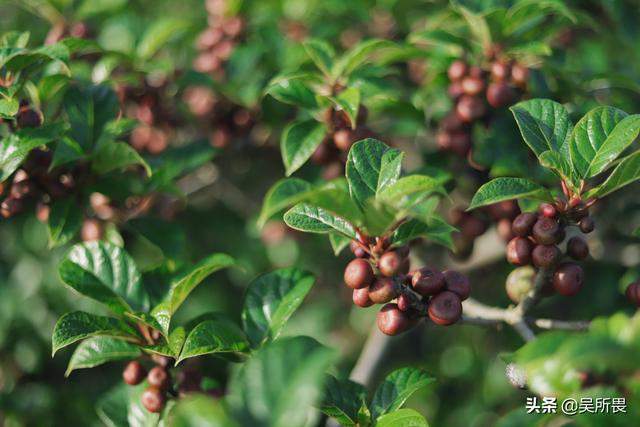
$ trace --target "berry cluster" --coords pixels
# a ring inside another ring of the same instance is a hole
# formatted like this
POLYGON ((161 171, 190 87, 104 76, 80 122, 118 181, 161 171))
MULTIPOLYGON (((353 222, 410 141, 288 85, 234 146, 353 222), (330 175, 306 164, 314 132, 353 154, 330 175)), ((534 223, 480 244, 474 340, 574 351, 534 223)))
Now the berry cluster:
POLYGON ((211 74, 218 79, 224 78, 224 63, 230 58, 242 35, 245 25, 244 20, 237 16, 226 16, 226 4, 225 0, 207 0, 205 3, 208 15, 208 26, 199 36, 196 42, 196 47, 199 53, 193 63, 194 70, 204 73, 211 74))
POLYGON ((491 111, 489 107, 497 109, 511 105, 521 97, 527 85, 529 72, 527 68, 520 64, 507 61, 500 59, 492 60, 487 70, 477 66, 469 66, 464 60, 455 60, 448 69, 448 76, 451 82, 448 92, 450 97, 455 101, 455 108, 441 122, 436 137, 436 141, 441 150, 453 152, 463 158, 470 153, 472 146, 471 128, 476 121, 489 119, 491 111))
POLYGON ((69 23, 65 21, 60 21, 51 27, 45 38, 45 44, 48 45, 54 44, 66 37, 71 37, 85 39, 92 37, 92 32, 87 24, 81 21, 73 23, 69 23))
MULTIPOLYGON (((512 221, 512 231, 515 236, 507 243, 506 254, 507 260, 511 263, 519 266, 532 265, 538 268, 552 268, 554 273, 550 284, 557 293, 566 296, 576 295, 582 287, 584 282, 584 273, 581 267, 573 262, 561 262, 563 255, 558 245, 566 239, 566 226, 571 225, 577 225, 580 231, 585 234, 593 231, 595 225, 593 219, 589 216, 588 207, 580 202, 570 204, 562 205, 541 204, 538 213, 526 212, 519 215, 512 221)), ((579 236, 574 236, 567 241, 565 255, 575 260, 583 260, 589 256, 589 248, 585 240, 579 236)))
POLYGON ((360 307, 368 307, 374 304, 385 304, 377 314, 377 326, 384 334, 395 335, 404 332, 417 324, 420 318, 428 316, 437 325, 450 325, 458 321, 462 314, 462 302, 470 295, 470 284, 468 278, 457 271, 449 270, 442 272, 433 268, 425 267, 410 272, 409 246, 391 248, 384 238, 369 239, 364 236, 351 242, 351 250, 356 257, 346 267, 344 273, 344 283, 353 290, 353 303, 360 307))
POLYGON ((628 300, 638 307, 640 307, 640 280, 638 280, 630 284, 626 289, 625 294, 628 300))
POLYGON ((361 105, 358 111, 355 129, 352 128, 350 121, 346 113, 342 110, 336 110, 332 108, 325 111, 324 116, 324 120, 329 130, 323 141, 316 149, 311 158, 312 162, 324 166, 323 179, 333 179, 343 174, 344 165, 348 151, 354 143, 362 139, 374 136, 373 132, 365 125, 368 115, 368 111, 365 106, 361 105))

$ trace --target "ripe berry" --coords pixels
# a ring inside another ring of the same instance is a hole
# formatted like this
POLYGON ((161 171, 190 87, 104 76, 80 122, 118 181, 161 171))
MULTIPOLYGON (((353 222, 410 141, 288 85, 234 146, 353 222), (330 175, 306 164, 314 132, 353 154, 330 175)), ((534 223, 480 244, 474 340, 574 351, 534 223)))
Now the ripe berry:
POLYGON ((396 335, 405 331, 415 324, 405 313, 398 308, 397 304, 390 303, 383 306, 379 312, 378 311, 376 322, 380 331, 387 335, 396 335))
POLYGON ((352 297, 353 303, 358 306, 364 308, 369 307, 375 303, 371 300, 369 296, 369 288, 365 287, 360 289, 354 289, 352 297))
POLYGON ((348 151, 353 143, 354 141, 354 137, 353 132, 349 129, 341 129, 335 131, 333 136, 333 140, 336 147, 342 151, 348 151))
POLYGON ((582 260, 588 257, 589 253, 589 247, 586 241, 582 238, 578 236, 570 238, 567 244, 567 255, 574 259, 578 260, 582 260))
POLYGON ((536 245, 532 252, 532 258, 533 264, 537 267, 547 267, 555 265, 559 261, 561 257, 561 253, 557 246, 553 245, 536 245))
POLYGON ((350 243, 350 248, 353 254, 358 258, 366 258, 368 254, 367 253, 358 242, 357 242, 353 240, 350 243))
POLYGON ((487 225, 485 221, 476 216, 472 215, 465 215, 459 225, 460 230, 464 236, 470 238, 474 238, 478 237, 483 234, 487 230, 487 225))
POLYGON ((472 122, 480 118, 484 115, 486 110, 483 102, 480 98, 466 95, 461 97, 456 106, 456 112, 462 121, 467 123, 472 122))
POLYGON ((512 223, 508 218, 500 219, 496 227, 497 232, 501 239, 506 242, 510 241, 515 235, 512 230, 512 223))
POLYGON ((327 164, 336 157, 336 149, 335 145, 331 144, 324 140, 315 150, 311 157, 311 161, 316 164, 321 165, 327 164))
POLYGON ((170 378, 169 374, 166 369, 160 366, 156 366, 150 370, 147 376, 147 381, 151 387, 155 387, 160 390, 165 390, 169 388, 170 382, 170 378))
POLYGON ((548 218, 555 218, 557 214, 557 212, 556 208, 552 205, 548 203, 543 203, 539 205, 539 210, 542 215, 548 218))
POLYGON ((144 379, 146 375, 146 371, 144 367, 137 361, 132 361, 128 363, 123 371, 123 379, 127 384, 132 385, 136 385, 141 383, 144 379))
POLYGON ((555 290, 560 294, 566 296, 572 296, 578 293, 582 286, 584 281, 584 273, 582 268, 578 265, 574 263, 564 263, 555 272, 553 278, 553 285, 555 290))
POLYGON ((378 267, 380 271, 384 276, 391 277, 397 274, 400 270, 403 260, 397 252, 393 251, 390 251, 383 254, 380 258, 378 262, 378 267))
POLYGON ((26 128, 39 127, 42 123, 43 119, 41 114, 35 110, 28 107, 25 107, 21 109, 16 118, 18 127, 21 128, 26 128))
POLYGON ((404 312, 406 312, 410 310, 411 306, 410 298, 405 294, 401 294, 397 299, 397 305, 400 310, 404 312))
POLYGON ((459 296, 462 301, 466 300, 470 296, 471 288, 469 280, 467 276, 457 271, 453 270, 447 270, 443 272, 443 274, 445 281, 445 290, 453 292, 459 296))
POLYGON ((531 234, 533 227, 536 222, 538 218, 535 214, 529 212, 525 212, 517 216, 513 221, 512 226, 512 230, 514 234, 521 237, 525 237, 531 234))
POLYGON ((494 80, 499 81, 503 81, 507 79, 511 73, 511 69, 509 64, 504 62, 498 61, 494 61, 491 66, 491 75, 494 80))
POLYGON ((628 300, 637 306, 640 307, 640 281, 636 281, 636 282, 630 284, 626 289, 625 294, 628 300))
POLYGON ((370 285, 369 290, 369 297, 374 303, 381 304, 386 303, 397 297, 397 293, 394 282, 391 278, 385 277, 379 277, 370 285))
POLYGON ((83 221, 81 229, 81 239, 86 242, 90 241, 94 241, 102 239, 104 230, 101 221, 94 219, 88 218, 83 221))
POLYGON ((533 243, 529 239, 522 237, 514 237, 507 245, 506 252, 506 256, 509 263, 520 266, 529 264, 531 261, 531 253, 533 249, 533 243))
POLYGON ((451 81, 457 81, 462 79, 467 73, 468 69, 467 65, 464 61, 460 60, 455 60, 449 67, 447 72, 448 76, 451 81))
POLYGON ((356 258, 349 263, 345 269, 344 274, 344 281, 347 286, 353 289, 358 289, 369 286, 372 282, 374 278, 373 270, 369 262, 364 259, 356 258))
POLYGON ((559 241, 560 233, 560 227, 557 221, 554 219, 543 216, 538 219, 533 228, 533 236, 537 243, 545 245, 551 245, 556 243, 559 241))
POLYGON ((511 70, 511 75, 512 81, 516 84, 520 86, 524 86, 527 82, 529 77, 529 69, 519 64, 514 64, 511 70))
POLYGON ((506 83, 500 82, 498 83, 492 83, 488 86, 486 95, 487 101, 491 106, 495 108, 500 108, 512 104, 514 100, 516 95, 512 87, 506 83))
POLYGON ((162 391, 155 387, 151 386, 146 389, 142 394, 141 399, 142 404, 148 411, 153 413, 157 413, 161 412, 165 405, 166 401, 166 397, 162 391))
POLYGON ((425 296, 434 295, 442 291, 445 286, 445 276, 438 270, 427 267, 424 267, 412 273, 412 281, 411 283, 414 290, 421 295, 425 296))
POLYGON ((580 220, 579 225, 580 230, 584 233, 587 234, 592 232, 595 228, 595 223, 593 219, 589 216, 587 216, 580 220))
POLYGON ((449 97, 453 99, 457 99, 463 95, 464 93, 461 82, 454 82, 449 85, 448 89, 448 93, 449 97))
POLYGON ((530 266, 523 266, 515 269, 507 276, 505 289, 508 296, 514 303, 518 303, 532 290, 535 273, 535 269, 530 266))
POLYGON ((461 157, 465 157, 471 148, 472 144, 471 136, 468 132, 462 131, 457 132, 450 133, 450 139, 448 151, 450 151, 461 157))
POLYGON ((512 220, 520 213, 520 209, 516 201, 512 200, 507 200, 496 203, 487 206, 487 210, 489 214, 493 219, 497 220, 505 218, 512 220))
POLYGON ((445 116, 440 122, 439 127, 443 130, 449 132, 464 130, 465 125, 455 113, 451 112, 445 116))
POLYGON ((431 320, 435 323, 443 326, 450 325, 456 322, 461 318, 462 310, 462 306, 460 298, 457 294, 447 291, 443 291, 431 299, 429 303, 428 314, 431 320))
POLYGON ((465 94, 471 96, 479 95, 485 88, 485 83, 483 79, 478 77, 474 77, 468 76, 463 79, 461 83, 462 84, 462 88, 465 94))
POLYGON ((8 218, 20 213, 24 210, 24 203, 22 199, 6 198, 0 205, 0 215, 5 218, 8 218))

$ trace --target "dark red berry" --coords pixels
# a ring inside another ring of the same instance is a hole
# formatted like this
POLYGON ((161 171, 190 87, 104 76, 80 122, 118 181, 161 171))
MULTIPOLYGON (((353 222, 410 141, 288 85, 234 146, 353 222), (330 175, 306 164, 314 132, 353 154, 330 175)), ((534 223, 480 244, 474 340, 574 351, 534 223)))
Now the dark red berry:
POLYGON ((485 88, 485 83, 483 79, 478 77, 467 76, 461 81, 463 91, 466 95, 473 96, 479 95, 485 88))
POLYGON ((459 224, 459 228, 463 235, 469 238, 474 238, 478 237, 483 234, 487 230, 487 225, 485 221, 476 216, 472 215, 466 215, 459 224))
POLYGON ((532 252, 532 258, 533 264, 537 267, 549 267, 555 265, 559 261, 561 257, 561 253, 558 247, 554 245, 536 245, 532 252))
POLYGON ((350 248, 353 254, 358 258, 367 258, 368 254, 367 253, 361 245, 357 242, 353 240, 350 243, 350 248))
POLYGON ((494 80, 499 81, 503 81, 509 78, 511 72, 511 68, 509 64, 501 61, 494 61, 491 66, 491 75, 494 80))
POLYGON ((370 264, 366 259, 356 258, 349 263, 345 269, 344 274, 344 281, 347 286, 353 289, 358 289, 366 287, 370 285, 374 278, 374 273, 370 264))
POLYGON ((358 306, 364 308, 369 307, 375 303, 369 298, 369 288, 365 287, 360 289, 354 289, 352 297, 353 303, 358 306))
POLYGON ((398 308, 397 304, 390 303, 381 308, 377 315, 377 325, 380 331, 387 335, 396 335, 409 329, 415 323, 402 311, 398 308))
POLYGON ((439 127, 443 130, 449 132, 459 131, 464 130, 466 126, 455 113, 451 112, 445 116, 440 122, 439 127))
POLYGON ((389 302, 397 297, 397 293, 394 282, 391 278, 385 277, 379 277, 370 285, 369 290, 369 297, 374 303, 381 304, 389 302))
POLYGON ((401 294, 397 299, 397 303, 396 301, 398 307, 401 311, 406 312, 410 310, 411 308, 411 302, 409 297, 405 294, 401 294))
POLYGON ((521 266, 531 263, 531 255, 533 248, 533 243, 529 239, 522 237, 515 237, 507 244, 506 253, 507 260, 512 264, 521 266))
POLYGON ((156 413, 160 413, 164 407, 166 402, 166 397, 163 391, 155 387, 150 386, 143 392, 141 397, 141 401, 143 405, 149 412, 156 413))
POLYGON ((337 155, 336 146, 325 141, 319 145, 314 152, 311 157, 311 161, 316 164, 323 165, 328 163, 335 159, 337 155))
POLYGON ((504 218, 512 220, 520 213, 520 209, 517 202, 514 200, 507 200, 496 203, 487 206, 487 210, 490 216, 496 221, 504 218))
POLYGON ((412 288, 418 293, 424 296, 434 295, 442 291, 445 286, 445 277, 441 271, 428 267, 424 267, 412 273, 412 288))
POLYGON ((137 385, 141 383, 144 379, 147 374, 145 368, 137 361, 132 361, 128 363, 123 371, 123 379, 127 384, 132 385, 137 385))
POLYGON ((580 230, 584 233, 587 234, 592 232, 595 228, 595 223, 591 216, 587 216, 580 220, 579 225, 580 230))
POLYGON ((165 368, 160 366, 156 366, 150 370, 147 376, 147 381, 151 387, 155 387, 160 390, 165 390, 169 388, 170 384, 170 378, 169 374, 165 368))
POLYGON ((588 257, 589 253, 589 247, 586 241, 582 238, 578 236, 573 236, 567 243, 567 255, 574 259, 578 260, 582 260, 588 257))
POLYGON ((554 219, 543 216, 538 219, 533 228, 532 234, 537 243, 545 245, 551 245, 556 243, 559 241, 559 237, 561 237, 561 231, 558 222, 554 219))
POLYGON ((492 83, 488 86, 486 96, 488 104, 495 108, 499 108, 507 106, 513 103, 514 99, 515 101, 516 94, 512 87, 506 83, 502 82, 498 82, 496 83, 492 83))
POLYGON ((582 287, 584 282, 584 273, 582 268, 578 265, 574 263, 566 263, 559 266, 555 272, 553 278, 553 285, 555 290, 560 294, 566 296, 572 296, 578 293, 582 287))
POLYGON ((529 69, 526 67, 519 64, 514 64, 511 70, 511 78, 514 83, 520 86, 524 86, 527 82, 529 77, 529 69))
POLYGON ((640 281, 638 281, 631 283, 626 289, 625 294, 628 300, 637 306, 640 307, 640 281))
POLYGON ((461 97, 456 106, 456 112, 462 121, 467 123, 472 122, 482 117, 486 113, 486 108, 483 102, 480 98, 466 95, 461 97))
POLYGON ((383 276, 391 277, 399 273, 404 260, 396 251, 390 251, 383 254, 380 258, 378 262, 378 268, 383 276))
POLYGON ((447 91, 450 98, 454 99, 455 100, 461 97, 464 93, 461 82, 452 82, 449 86, 447 91))
POLYGON ((539 205, 539 210, 542 215, 548 218, 555 218, 557 214, 557 212, 556 208, 552 205, 548 203, 543 203, 539 205))
POLYGON ((353 143, 355 142, 354 137, 354 132, 349 129, 342 129, 334 131, 333 140, 335 145, 339 150, 344 151, 348 151, 353 143))
POLYGON ((28 107, 24 107, 26 108, 21 108, 16 118, 18 127, 21 128, 26 128, 39 127, 42 123, 43 119, 41 114, 37 111, 28 107))
POLYGON ((460 298, 457 294, 449 291, 443 291, 431 299, 429 303, 428 314, 431 320, 435 323, 443 326, 450 325, 456 322, 461 318, 462 312, 462 306, 460 298))
POLYGON ((517 216, 513 221, 512 226, 512 230, 515 235, 522 237, 526 237, 530 235, 532 231, 533 227, 536 222, 538 218, 535 214, 529 212, 525 212, 517 216))
POLYGON ((445 270, 443 274, 445 281, 445 289, 454 293, 458 295, 462 301, 466 300, 469 296, 471 291, 471 287, 470 282, 467 276, 457 271, 453 270, 445 270))
POLYGON ((455 60, 449 67, 447 72, 448 76, 451 81, 459 81, 467 74, 468 68, 467 64, 461 60, 455 60))
POLYGON ((500 219, 496 227, 497 232, 501 239, 506 242, 510 241, 515 235, 512 230, 512 221, 506 218, 502 218, 504 219, 500 219))

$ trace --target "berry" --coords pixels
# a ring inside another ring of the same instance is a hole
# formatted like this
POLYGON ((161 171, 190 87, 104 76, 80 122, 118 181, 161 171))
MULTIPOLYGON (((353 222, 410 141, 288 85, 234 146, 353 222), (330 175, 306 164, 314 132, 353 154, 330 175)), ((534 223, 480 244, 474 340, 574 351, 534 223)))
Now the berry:
POLYGON ((0 205, 0 215, 5 218, 8 218, 20 213, 24 210, 24 203, 22 199, 6 198, 0 205))
POLYGON ((536 245, 532 252, 532 258, 533 264, 537 267, 549 267, 555 265, 559 261, 561 257, 561 253, 557 246, 553 245, 536 245))
POLYGON ((493 219, 497 220, 505 218, 512 220, 520 213, 520 209, 516 201, 512 200, 507 200, 496 203, 487 206, 487 210, 490 215, 493 219))
POLYGON ((543 203, 539 205, 539 210, 542 215, 548 218, 555 218, 557 214, 557 212, 556 208, 552 205, 548 203, 543 203))
POLYGON ((525 212, 520 214, 514 219, 511 227, 514 234, 521 237, 525 237, 531 234, 533 227, 536 222, 538 218, 535 214, 529 212, 525 212))
POLYGON ((449 67, 447 72, 448 76, 451 81, 456 81, 460 80, 467 74, 468 68, 467 64, 461 60, 455 60, 449 67))
POLYGON ((640 307, 640 281, 638 281, 631 283, 626 289, 625 294, 628 300, 637 306, 640 307))
POLYGON ((570 238, 567 244, 567 255, 574 259, 578 260, 582 260, 588 257, 589 253, 589 247, 586 241, 582 238, 578 236, 570 238))
POLYGON ((427 267, 423 267, 413 273, 411 283, 414 290, 421 295, 425 296, 434 295, 442 291, 445 287, 445 276, 438 270, 427 267))
POLYGON ((18 128, 27 128, 39 127, 42 123, 43 119, 41 114, 35 110, 27 107, 20 110, 16 117, 18 128))
POLYGON ((494 61, 491 66, 491 75, 494 80, 499 81, 503 81, 507 79, 511 73, 511 69, 509 64, 504 62, 498 61, 494 61))
POLYGON ((397 297, 397 293, 394 282, 391 278, 383 277, 378 277, 369 288, 369 297, 374 303, 381 304, 386 303, 397 297))
POLYGON ((36 216, 39 221, 45 224, 48 220, 50 212, 50 206, 42 202, 39 202, 36 207, 36 216))
POLYGON ((100 240, 103 236, 103 232, 104 232, 102 224, 99 220, 88 218, 83 221, 81 229, 81 239, 84 241, 93 241, 100 240))
POLYGON ((335 145, 339 150, 344 151, 348 151, 353 143, 354 141, 354 133, 349 129, 339 129, 341 130, 336 130, 333 136, 333 140, 335 145))
POLYGON ((325 141, 323 141, 315 150, 311 157, 311 161, 316 164, 323 165, 328 163, 336 157, 335 146, 325 141))
POLYGON ((461 97, 464 93, 464 91, 460 82, 454 82, 449 85, 448 89, 448 93, 449 97, 453 99, 457 99, 461 97))
POLYGON ((161 390, 165 390, 169 388, 170 382, 170 378, 169 374, 165 368, 160 366, 156 366, 150 370, 147 376, 147 381, 151 387, 155 387, 161 390))
POLYGON ((515 269, 507 276, 505 289, 508 296, 514 303, 519 303, 532 289, 535 276, 535 269, 530 266, 526 266, 522 267, 519 267, 515 269))
POLYGON ((369 288, 364 287, 366 288, 354 289, 352 297, 353 303, 358 306, 364 308, 369 307, 375 303, 371 300, 369 296, 369 288))
POLYGON ((350 243, 350 248, 353 254, 358 258, 366 258, 368 254, 367 253, 358 242, 357 242, 353 240, 350 243))
POLYGON ((466 215, 464 217, 459 225, 460 230, 464 236, 470 238, 474 238, 478 237, 483 234, 487 228, 487 224, 481 219, 476 216, 472 215, 466 215))
POLYGON ((591 233, 595 228, 595 223, 593 219, 589 216, 582 218, 579 223, 579 227, 582 232, 586 234, 591 233))
POLYGON ((555 290, 560 294, 566 296, 572 296, 578 293, 582 286, 584 281, 584 273, 582 268, 578 265, 574 263, 565 263, 558 267, 553 276, 553 285, 555 290))
POLYGON ((463 91, 466 95, 473 96, 479 95, 485 88, 485 84, 484 80, 478 77, 474 77, 468 76, 463 79, 461 83, 463 91))
POLYGON ((514 64, 511 70, 511 75, 512 81, 516 84, 520 86, 524 86, 527 82, 529 77, 529 69, 519 64, 514 64))
POLYGON ((511 240, 515 235, 512 230, 512 223, 508 218, 500 219, 496 227, 498 234, 503 241, 507 242, 511 240))
POLYGON ((428 314, 431 320, 435 323, 443 326, 450 325, 456 322, 461 318, 462 312, 462 306, 460 298, 457 294, 449 291, 443 291, 431 299, 429 303, 428 314))
POLYGON ((369 262, 364 259, 356 258, 349 263, 345 269, 344 274, 344 281, 347 286, 353 289, 358 289, 366 287, 370 285, 374 278, 373 270, 369 262))
POLYGON ((467 123, 472 122, 482 117, 485 113, 485 106, 483 102, 480 98, 466 95, 461 97, 456 106, 456 112, 462 121, 467 123))
POLYGON ((445 116, 440 122, 440 129, 449 132, 464 130, 465 125, 455 113, 451 112, 445 116))
POLYGON ((544 216, 540 217, 534 225, 532 234, 537 243, 545 245, 551 245, 556 243, 559 241, 560 233, 560 227, 557 221, 554 219, 544 216))
POLYGON ((410 310, 411 306, 411 302, 409 297, 405 294, 401 294, 397 299, 397 305, 398 307, 401 311, 406 312, 410 310))
POLYGON ((390 251, 383 254, 380 258, 378 262, 378 267, 380 271, 384 276, 391 277, 397 274, 400 270, 403 262, 403 258, 395 251, 390 251))
POLYGON ((166 397, 162 391, 155 387, 151 386, 146 389, 142 394, 141 399, 142 404, 148 411, 153 413, 157 413, 161 412, 165 405, 166 401, 166 397))
POLYGON ((522 237, 515 237, 507 244, 506 253, 507 260, 512 264, 521 266, 529 264, 531 261, 531 253, 533 249, 533 243, 529 239, 522 237))
POLYGON ((144 379, 146 375, 146 371, 144 367, 137 361, 130 361, 126 366, 123 372, 123 379, 127 384, 132 385, 137 385, 141 383, 144 379))
POLYGON ((453 270, 447 270, 443 272, 443 274, 445 281, 445 290, 453 292, 459 296, 462 301, 466 300, 470 296, 471 288, 469 280, 467 276, 457 271, 453 270))
POLYGON ((497 83, 492 83, 488 86, 486 95, 487 101, 491 106, 495 108, 500 108, 512 104, 516 96, 514 91, 511 86, 506 83, 499 82, 497 83))
POLYGON ((387 335, 396 335, 405 331, 415 324, 405 313, 398 308, 397 304, 390 303, 383 306, 377 314, 376 322, 380 331, 387 335))

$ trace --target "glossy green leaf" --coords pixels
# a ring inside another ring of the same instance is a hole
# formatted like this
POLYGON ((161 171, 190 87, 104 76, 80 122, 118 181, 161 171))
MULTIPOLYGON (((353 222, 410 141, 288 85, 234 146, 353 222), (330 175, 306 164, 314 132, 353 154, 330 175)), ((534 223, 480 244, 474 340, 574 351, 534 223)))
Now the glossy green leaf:
POLYGON ((481 186, 477 191, 473 197, 468 210, 473 209, 502 201, 523 198, 533 198, 544 201, 554 201, 548 190, 542 186, 527 179, 521 178, 496 178, 481 186))
POLYGON ((313 275, 305 271, 295 268, 287 268, 277 270, 259 276, 250 283, 245 295, 242 313, 242 320, 243 328, 253 347, 257 347, 266 341, 275 339, 283 329, 287 321, 300 305, 316 280, 313 275))
POLYGON ((92 368, 111 361, 128 360, 136 359, 142 354, 138 346, 119 339, 105 336, 96 336, 82 341, 76 348, 68 364, 65 376, 69 376, 72 371, 80 369, 92 368))
POLYGON ((77 233, 82 225, 83 215, 82 210, 78 208, 78 201, 73 197, 68 197, 63 199, 57 199, 52 202, 48 222, 49 246, 54 247, 62 245, 71 240, 77 233))
POLYGON ((108 85, 100 85, 86 86, 72 85, 67 89, 64 99, 64 105, 65 111, 71 126, 69 134, 83 149, 87 150, 93 147, 98 140, 106 124, 110 121, 116 118, 120 108, 118 99, 114 91, 108 85))
POLYGON ((329 44, 319 39, 308 39, 303 42, 303 46, 306 52, 317 67, 326 75, 330 75, 331 70, 335 56, 335 52, 329 44))
POLYGON ((339 110, 343 110, 349 119, 352 129, 355 129, 360 102, 361 97, 360 90, 355 87, 350 87, 341 92, 334 97, 331 97, 332 102, 337 106, 339 110))
POLYGON ((405 408, 382 416, 377 419, 376 426, 379 427, 428 427, 429 425, 425 418, 419 413, 413 409, 405 408))
POLYGON ((183 257, 185 253, 186 237, 184 228, 176 222, 166 221, 151 217, 144 217, 142 218, 135 218, 127 222, 126 226, 131 228, 150 243, 160 249, 166 258, 177 259, 183 257))
POLYGON ((550 100, 544 99, 534 99, 521 102, 510 108, 513 114, 525 142, 537 156, 548 150, 559 152, 565 159, 569 159, 569 139, 572 127, 570 119, 565 107, 560 104, 550 100))
POLYGON ((377 198, 386 203, 396 206, 401 203, 402 199, 413 194, 418 193, 425 195, 429 194, 432 192, 445 192, 439 180, 423 175, 412 175, 401 178, 394 183, 386 186, 382 190, 378 192, 377 198))
POLYGON ((181 19, 174 17, 165 17, 154 21, 146 30, 137 46, 136 53, 141 59, 146 60, 154 56, 165 44, 188 28, 189 23, 181 19))
POLYGON ((303 197, 302 201, 319 208, 332 213, 340 217, 351 224, 358 224, 362 222, 363 213, 359 206, 354 202, 349 193, 345 188, 330 185, 320 189, 310 192, 303 197))
POLYGON ((615 191, 640 179, 640 151, 638 151, 624 158, 613 170, 607 179, 599 186, 587 192, 586 197, 589 198, 593 197, 597 198, 601 198, 615 191))
POLYGON ((453 250, 453 243, 451 235, 457 229, 438 217, 432 217, 426 223, 420 220, 414 219, 401 224, 391 236, 391 244, 395 246, 403 245, 408 243, 412 240, 417 238, 424 237, 431 241, 442 245, 453 250))
POLYGON ((84 150, 82 148, 77 142, 70 138, 64 137, 56 143, 53 153, 53 157, 50 169, 56 168, 56 167, 74 162, 81 159, 85 156, 84 150))
POLYGON ((309 73, 296 73, 287 75, 277 76, 270 82, 265 91, 265 93, 270 95, 279 101, 285 103, 312 110, 318 107, 315 93, 308 85, 306 81, 309 77, 309 73))
POLYGON ((373 418, 375 419, 384 414, 398 410, 413 393, 435 381, 434 377, 422 369, 412 368, 401 368, 388 375, 382 383, 377 388, 371 403, 371 409, 373 418))
POLYGON ((347 379, 338 379, 330 375, 326 377, 324 399, 319 409, 325 414, 337 420, 342 426, 355 426, 358 421, 358 412, 363 405, 366 406, 366 389, 362 385, 347 379))
POLYGON ((121 314, 127 311, 147 311, 149 307, 149 297, 141 284, 140 274, 134 262, 122 248, 109 243, 96 241, 78 244, 71 249, 59 265, 59 273, 63 282, 82 294, 106 305, 116 313, 121 314))
POLYGON ((334 232, 329 232, 329 240, 334 253, 337 257, 346 247, 348 247, 352 239, 345 236, 341 234, 334 232))
POLYGON ((626 117, 619 122, 600 146, 591 160, 587 174, 587 178, 595 176, 601 173, 608 168, 617 157, 629 146, 636 140, 640 131, 640 115, 632 115, 626 117))
POLYGON ((331 74, 335 78, 342 76, 347 77, 359 67, 370 59, 374 55, 382 49, 386 48, 395 47, 394 43, 388 40, 376 39, 369 39, 358 43, 348 51, 336 62, 331 74))
POLYGON ((312 189, 312 185, 306 181, 296 178, 286 178, 280 180, 270 188, 265 196, 259 218, 257 222, 259 227, 263 226, 269 218, 286 208, 297 203, 305 193, 312 189))
POLYGON ((299 203, 285 213, 283 219, 288 226, 299 231, 317 233, 327 233, 336 231, 347 237, 352 238, 356 237, 355 229, 351 224, 340 217, 334 215, 324 209, 304 203, 299 203))
POLYGON ((326 131, 324 124, 311 119, 299 122, 294 122, 283 131, 280 146, 287 177, 300 168, 311 156, 316 149, 323 141, 326 131))
POLYGON ((5 181, 11 174, 17 170, 27 157, 31 150, 42 145, 46 145, 50 143, 60 136, 62 128, 59 124, 54 124, 47 126, 43 126, 39 128, 25 128, 4 137, 0 141, 0 182, 5 181))
POLYGON ((67 313, 59 318, 54 328, 52 336, 52 355, 54 355, 58 350, 83 339, 95 336, 100 336, 115 337, 128 340, 137 340, 134 330, 123 322, 113 318, 96 315, 80 311, 67 313))
POLYGON ((249 351, 249 343, 242 329, 230 320, 220 315, 217 319, 209 319, 200 323, 191 330, 185 339, 180 356, 176 363, 178 363, 188 358, 209 354, 224 353, 243 353, 249 351))
POLYGON ((151 176, 152 172, 150 167, 147 163, 133 147, 124 142, 108 141, 97 145, 92 157, 92 169, 99 174, 104 174, 111 171, 125 168, 134 165, 139 165, 143 167, 148 177, 151 176))
POLYGON ((169 400, 162 413, 152 413, 146 410, 143 405, 141 399, 141 395, 147 387, 146 381, 136 386, 132 386, 122 383, 109 391, 98 402, 96 406, 96 411, 101 421, 110 427, 129 427, 133 426, 142 427, 154 427, 163 425, 161 421, 171 410, 174 404, 173 400, 169 400))

